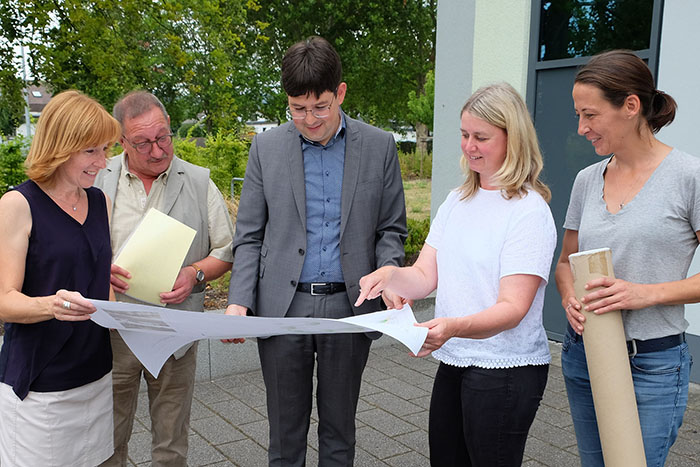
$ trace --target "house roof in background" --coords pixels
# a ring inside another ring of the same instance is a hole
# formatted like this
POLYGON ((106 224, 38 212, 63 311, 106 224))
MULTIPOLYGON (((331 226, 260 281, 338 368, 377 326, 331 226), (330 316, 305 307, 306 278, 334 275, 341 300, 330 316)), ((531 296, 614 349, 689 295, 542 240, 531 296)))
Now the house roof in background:
POLYGON ((37 86, 32 84, 27 86, 28 96, 28 100, 30 112, 35 113, 40 113, 49 101, 51 99, 52 95, 45 86, 41 84, 37 86))

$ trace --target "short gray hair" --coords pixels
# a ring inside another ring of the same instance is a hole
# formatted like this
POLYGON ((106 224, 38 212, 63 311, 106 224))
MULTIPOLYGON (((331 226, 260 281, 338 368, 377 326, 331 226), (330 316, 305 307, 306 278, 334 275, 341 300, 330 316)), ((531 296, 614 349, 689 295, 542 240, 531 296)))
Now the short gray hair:
POLYGON ((159 108, 167 122, 168 118, 168 114, 164 106, 156 96, 149 92, 142 90, 137 90, 129 92, 125 95, 114 105, 112 115, 119 122, 123 131, 125 120, 137 117, 147 112, 155 107, 159 108))

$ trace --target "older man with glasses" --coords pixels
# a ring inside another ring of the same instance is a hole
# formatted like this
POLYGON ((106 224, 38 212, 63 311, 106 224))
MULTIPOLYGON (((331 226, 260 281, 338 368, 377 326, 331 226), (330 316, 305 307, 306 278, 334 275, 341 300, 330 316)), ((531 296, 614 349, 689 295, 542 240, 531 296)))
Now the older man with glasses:
MULTIPOLYGON (((232 223, 222 195, 209 177, 209 170, 183 161, 174 155, 169 117, 161 102, 149 92, 137 91, 125 95, 114 107, 113 115, 121 124, 123 153, 109 161, 106 168, 101 171, 95 184, 107 193, 112 201, 111 238, 112 251, 116 254, 150 208, 155 208, 195 229, 197 233, 172 289, 160 294, 161 302, 172 308, 194 311, 203 311, 205 282, 219 277, 231 268, 232 223)), ((152 466, 187 466, 188 433, 196 363, 196 344, 182 347, 168 359, 157 378, 153 377, 134 356, 116 331, 112 331, 115 453, 104 465, 126 465, 128 444, 132 429, 142 374, 147 382, 152 436, 152 466)), ((129 271, 112 264, 111 284, 119 301, 134 301, 126 295, 128 286, 123 279, 130 277, 129 271)))

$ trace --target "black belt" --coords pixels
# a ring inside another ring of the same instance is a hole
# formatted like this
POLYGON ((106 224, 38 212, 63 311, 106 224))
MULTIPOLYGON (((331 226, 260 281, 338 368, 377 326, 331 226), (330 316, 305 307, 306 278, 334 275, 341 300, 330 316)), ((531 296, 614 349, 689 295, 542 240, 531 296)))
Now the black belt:
POLYGON ((627 341, 627 347, 629 355, 633 357, 637 354, 647 353, 664 350, 677 346, 685 342, 685 333, 680 333, 682 334, 673 335, 660 338, 645 340, 633 340, 627 341))
MULTIPOLYGON (((685 333, 658 338, 646 340, 631 340, 626 342, 629 356, 633 357, 637 354, 647 353, 664 350, 674 347, 686 342, 685 333)), ((567 332, 573 341, 573 342, 577 342, 582 339, 582 336, 574 332, 570 325, 567 322, 567 332)))
POLYGON ((345 291, 346 287, 345 283, 341 282, 328 282, 324 283, 298 283, 296 290, 302 292, 309 293, 312 295, 328 295, 337 293, 345 291))

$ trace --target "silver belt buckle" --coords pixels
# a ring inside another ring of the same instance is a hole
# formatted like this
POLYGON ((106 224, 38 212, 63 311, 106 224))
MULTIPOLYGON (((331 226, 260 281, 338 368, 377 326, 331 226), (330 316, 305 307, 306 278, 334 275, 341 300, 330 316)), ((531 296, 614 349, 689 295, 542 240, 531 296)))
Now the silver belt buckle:
POLYGON ((632 338, 631 343, 632 350, 628 352, 628 356, 631 358, 634 358, 637 354, 637 349, 636 340, 632 338))
POLYGON ((311 283, 311 295, 314 296, 325 295, 321 293, 315 293, 314 288, 316 286, 321 286, 326 285, 323 283, 311 283))

